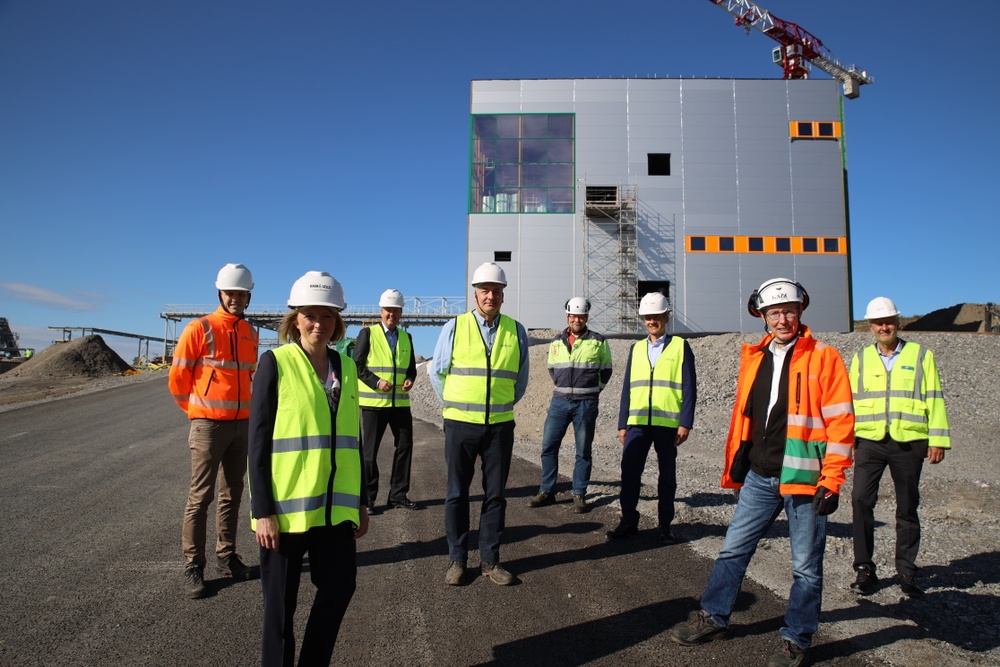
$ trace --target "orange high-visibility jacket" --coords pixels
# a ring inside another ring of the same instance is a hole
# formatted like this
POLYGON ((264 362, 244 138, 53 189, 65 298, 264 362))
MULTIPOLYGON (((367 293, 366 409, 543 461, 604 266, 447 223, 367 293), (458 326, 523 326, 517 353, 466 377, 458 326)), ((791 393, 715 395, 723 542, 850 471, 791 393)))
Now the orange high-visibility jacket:
POLYGON ((222 421, 248 419, 250 403, 252 376, 256 368, 258 339, 257 333, 245 319, 232 315, 220 306, 214 313, 194 320, 186 326, 177 344, 169 374, 169 389, 175 401, 192 419, 203 418, 222 421))
MULTIPOLYGON (((818 485, 838 494, 845 479, 845 472, 851 466, 854 435, 853 401, 847 368, 837 350, 813 338, 808 327, 801 325, 789 368, 786 444, 779 489, 781 494, 814 494, 818 485)), ((758 345, 742 345, 735 405, 727 438, 725 464, 721 485, 726 488, 739 488, 743 485, 732 478, 731 469, 741 443, 752 440, 753 420, 745 414, 752 388, 767 347, 774 335, 768 334, 758 345)))

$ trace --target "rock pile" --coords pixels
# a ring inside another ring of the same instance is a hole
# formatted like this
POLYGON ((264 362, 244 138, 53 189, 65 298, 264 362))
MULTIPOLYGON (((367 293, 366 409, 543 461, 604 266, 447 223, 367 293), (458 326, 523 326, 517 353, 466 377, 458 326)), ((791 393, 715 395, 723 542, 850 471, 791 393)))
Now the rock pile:
POLYGON ((64 344, 52 345, 22 364, 10 374, 16 377, 34 377, 49 376, 53 377, 84 376, 94 378, 121 374, 131 369, 130 365, 108 346, 100 335, 91 335, 76 339, 64 344))

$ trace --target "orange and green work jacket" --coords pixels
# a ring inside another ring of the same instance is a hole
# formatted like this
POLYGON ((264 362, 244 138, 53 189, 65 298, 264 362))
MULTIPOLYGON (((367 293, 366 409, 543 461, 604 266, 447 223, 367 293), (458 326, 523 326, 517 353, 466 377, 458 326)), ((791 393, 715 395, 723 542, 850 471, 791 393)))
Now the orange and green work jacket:
POLYGON ((402 390, 412 359, 412 340, 407 332, 397 327, 397 339, 395 349, 391 347, 381 323, 368 328, 370 345, 364 367, 382 380, 389 382, 393 386, 389 392, 384 392, 373 389, 359 382, 359 395, 362 408, 410 407, 409 393, 402 390))
POLYGON ((245 319, 232 315, 220 306, 214 313, 194 320, 186 326, 175 348, 168 381, 169 389, 175 401, 190 419, 208 419, 220 421, 249 419, 252 377, 257 365, 258 335, 245 319))
MULTIPOLYGON (((360 412, 357 393, 357 367, 351 358, 336 351, 329 352, 340 356, 341 365, 340 388, 335 417, 325 388, 306 355, 298 343, 290 343, 273 350, 276 366, 277 402, 269 447, 270 489, 254 488, 256 465, 251 468, 251 498, 256 507, 267 506, 264 516, 270 515, 271 501, 281 533, 303 533, 314 527, 337 525, 346 521, 359 527, 362 480, 360 447, 360 412)), ((258 456, 255 441, 250 455, 253 460, 258 456)), ((258 516, 251 516, 251 527, 255 530, 258 516)))
POLYGON ((487 356, 487 347, 474 312, 468 312, 456 318, 450 370, 445 381, 442 396, 444 404, 443 418, 473 424, 498 424, 514 420, 515 393, 521 353, 516 322, 508 316, 500 315, 497 324, 497 334, 491 352, 487 356))
POLYGON ((868 346, 853 357, 850 370, 850 380, 853 394, 856 419, 855 434, 858 438, 880 441, 887 435, 897 443, 927 440, 930 447, 951 448, 950 432, 940 379, 932 351, 915 343, 902 341, 903 345, 892 367, 888 373, 875 345, 868 346))
MULTIPOLYGON (((855 424, 850 383, 847 370, 838 350, 813 338, 808 327, 801 325, 789 368, 786 441, 779 481, 780 494, 814 494, 819 485, 839 494, 847 469, 851 466, 855 424)), ((735 403, 727 439, 725 462, 721 485, 726 488, 739 488, 743 485, 732 478, 731 470, 741 443, 752 441, 753 421, 748 414, 748 403, 757 374, 773 335, 769 334, 757 345, 744 344, 742 348, 735 403)))

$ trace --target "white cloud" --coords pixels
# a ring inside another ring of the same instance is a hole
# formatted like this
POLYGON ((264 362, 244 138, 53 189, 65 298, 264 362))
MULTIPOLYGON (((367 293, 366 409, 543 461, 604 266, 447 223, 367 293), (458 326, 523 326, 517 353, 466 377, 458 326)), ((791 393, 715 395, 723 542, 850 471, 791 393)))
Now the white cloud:
MULTIPOLYGON (((55 308, 79 311, 94 311, 98 308, 96 304, 86 301, 79 300, 66 295, 60 294, 49 289, 32 285, 16 283, 0 283, 0 288, 5 292, 7 297, 16 300, 31 302, 55 308)), ((100 298, 95 295, 88 295, 92 298, 100 298)))

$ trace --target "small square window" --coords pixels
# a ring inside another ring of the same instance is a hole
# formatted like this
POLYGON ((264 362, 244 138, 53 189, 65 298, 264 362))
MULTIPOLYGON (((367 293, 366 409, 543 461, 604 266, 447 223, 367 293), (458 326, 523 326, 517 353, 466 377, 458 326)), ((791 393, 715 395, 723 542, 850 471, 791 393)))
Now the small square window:
POLYGON ((647 153, 648 163, 648 175, 653 176, 666 176, 670 175, 670 160, 671 154, 659 154, 647 153))
POLYGON ((749 251, 754 252, 764 252, 764 241, 762 237, 750 237, 748 240, 748 247, 749 251))
POLYGON ((803 252, 810 253, 814 253, 818 252, 818 240, 815 238, 803 238, 802 242, 803 244, 803 252))
POLYGON ((735 248, 734 240, 733 237, 719 237, 719 247, 720 251, 725 252, 733 252, 735 248))
POLYGON ((821 122, 817 124, 818 126, 818 136, 828 138, 832 138, 835 136, 834 131, 834 126, 832 122, 821 122))
POLYGON ((775 247, 777 252, 791 252, 791 242, 790 238, 786 237, 779 237, 775 239, 775 247))
POLYGON ((840 244, 838 238, 823 238, 823 244, 824 252, 829 253, 838 253, 840 250, 840 244))
POLYGON ((690 237, 690 246, 692 251, 703 252, 706 250, 706 241, 705 237, 696 236, 698 237, 690 237))
POLYGON ((813 136, 813 127, 812 123, 808 122, 798 122, 797 125, 797 136, 806 137, 813 136))
POLYGON ((494 256, 494 262, 508 262, 512 261, 512 251, 495 251, 494 256))

